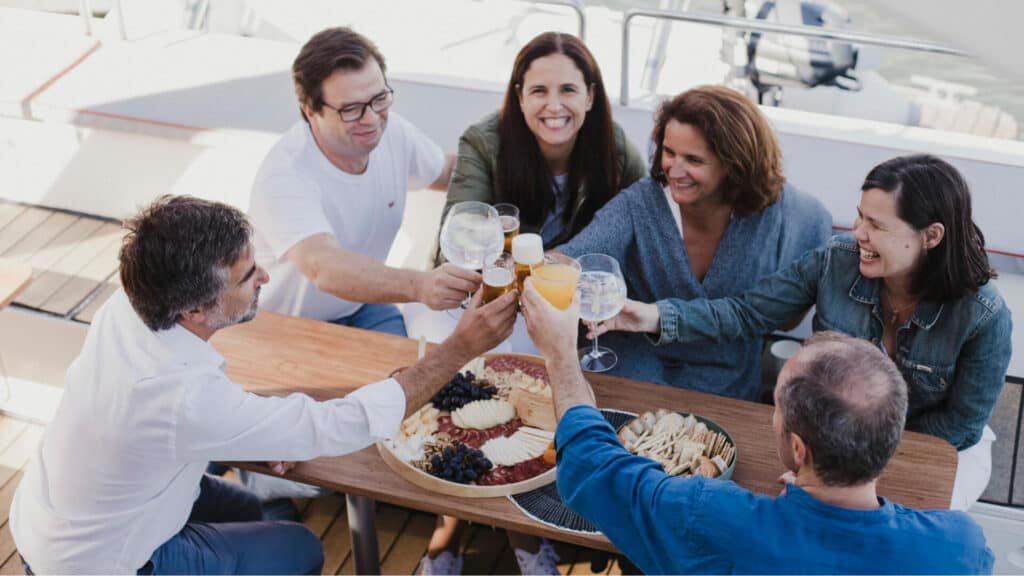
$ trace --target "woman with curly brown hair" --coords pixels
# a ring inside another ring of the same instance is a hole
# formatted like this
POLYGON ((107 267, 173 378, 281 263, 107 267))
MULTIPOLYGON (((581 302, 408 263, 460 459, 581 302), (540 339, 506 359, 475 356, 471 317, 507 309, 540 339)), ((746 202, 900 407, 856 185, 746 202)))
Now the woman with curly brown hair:
MULTIPOLYGON (((620 262, 630 298, 649 302, 671 297, 684 300, 738 295, 761 279, 829 240, 832 217, 820 202, 784 184, 779 146, 770 125, 755 105, 733 89, 706 85, 683 93, 660 106, 652 137, 656 146, 649 177, 641 180, 620 193, 595 215, 593 222, 559 250, 573 257, 592 252, 610 255, 620 262)), ((612 370, 613 374, 745 399, 756 399, 760 386, 760 359, 763 343, 760 337, 729 343, 682 343, 656 347, 642 334, 610 333, 602 342, 617 353, 620 361, 612 370)))

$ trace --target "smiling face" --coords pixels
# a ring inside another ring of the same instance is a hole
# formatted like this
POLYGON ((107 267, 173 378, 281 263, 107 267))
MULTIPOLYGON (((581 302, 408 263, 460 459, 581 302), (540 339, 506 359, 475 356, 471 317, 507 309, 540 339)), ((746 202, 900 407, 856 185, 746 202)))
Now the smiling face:
POLYGON ((526 124, 537 140, 542 153, 549 163, 567 159, 571 153, 578 133, 593 102, 593 87, 587 86, 582 72, 570 57, 560 53, 556 53, 533 60, 526 71, 519 92, 519 100, 526 124))
POLYGON ((375 59, 371 59, 359 70, 341 69, 335 70, 322 84, 323 101, 327 104, 318 112, 313 112, 307 105, 304 109, 317 143, 327 158, 334 164, 346 172, 360 173, 365 169, 370 152, 378 145, 386 128, 389 109, 378 113, 367 107, 361 119, 354 122, 342 122, 336 109, 341 109, 351 105, 369 102, 384 92, 387 88, 384 75, 375 59))
POLYGON ((917 231, 907 222, 899 218, 898 214, 896 194, 877 188, 870 188, 862 193, 857 218, 854 223, 854 237, 860 249, 860 271, 863 276, 871 278, 880 278, 905 283, 915 271, 921 260, 930 241, 925 231, 917 231))
POLYGON ((682 206, 693 207, 709 204, 717 204, 722 202, 721 186, 725 178, 725 170, 720 160, 710 149, 704 136, 697 127, 672 119, 666 124, 662 145, 661 166, 674 201, 682 206))
POLYGON ((253 319, 257 312, 260 289, 269 279, 267 272, 255 263, 251 242, 244 250, 237 261, 227 269, 228 273, 227 285, 218 298, 215 306, 208 314, 207 324, 210 329, 217 330, 253 319))

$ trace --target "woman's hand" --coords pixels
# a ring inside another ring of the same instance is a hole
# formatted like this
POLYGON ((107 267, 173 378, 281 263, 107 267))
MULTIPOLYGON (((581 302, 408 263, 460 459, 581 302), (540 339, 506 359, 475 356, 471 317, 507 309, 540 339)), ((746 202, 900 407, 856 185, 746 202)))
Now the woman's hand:
POLYGON ((660 315, 656 304, 649 304, 627 299, 623 308, 617 316, 598 324, 588 324, 587 338, 592 339, 609 331, 642 332, 656 334, 660 332, 660 315))

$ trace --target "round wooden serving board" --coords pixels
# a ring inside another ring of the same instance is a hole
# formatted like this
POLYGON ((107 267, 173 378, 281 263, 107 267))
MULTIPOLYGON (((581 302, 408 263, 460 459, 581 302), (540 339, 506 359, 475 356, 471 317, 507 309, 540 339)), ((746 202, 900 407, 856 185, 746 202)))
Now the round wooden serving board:
MULTIPOLYGON (((377 442, 378 450, 383 460, 397 475, 422 488, 442 494, 460 497, 475 498, 505 497, 536 489, 555 481, 556 477, 556 468, 552 468, 532 478, 520 482, 508 484, 484 486, 457 483, 444 480, 419 469, 411 464, 400 459, 385 441, 377 442)), ((544 362, 542 357, 523 354, 483 354, 485 360, 500 357, 513 357, 543 366, 544 362)))

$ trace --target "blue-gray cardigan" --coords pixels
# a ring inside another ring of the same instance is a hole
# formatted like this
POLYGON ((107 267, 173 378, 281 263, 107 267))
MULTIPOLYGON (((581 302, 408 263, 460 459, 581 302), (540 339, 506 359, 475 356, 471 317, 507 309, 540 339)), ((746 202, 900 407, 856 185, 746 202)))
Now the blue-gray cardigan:
MULTIPOLYGON (((716 298, 741 294, 759 279, 787 265, 807 252, 824 244, 831 234, 831 215, 819 201, 788 186, 784 188, 779 201, 760 212, 746 217, 733 217, 717 248, 712 264, 703 281, 699 282, 692 272, 682 240, 661 185, 646 177, 621 192, 598 212, 591 224, 559 250, 573 257, 592 252, 607 254, 619 260, 626 281, 629 298, 645 302, 667 299, 716 298)), ((764 339, 757 335, 743 341, 724 343, 683 343, 655 346, 642 334, 610 333, 600 337, 600 343, 612 348, 618 355, 619 363, 611 373, 632 378, 746 399, 756 399, 760 386, 760 359, 764 339)))

